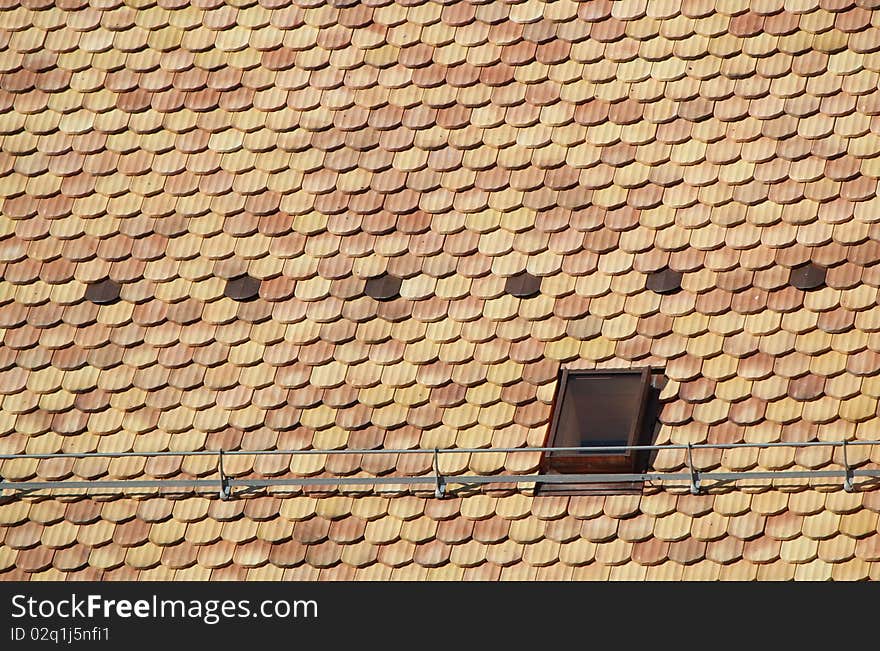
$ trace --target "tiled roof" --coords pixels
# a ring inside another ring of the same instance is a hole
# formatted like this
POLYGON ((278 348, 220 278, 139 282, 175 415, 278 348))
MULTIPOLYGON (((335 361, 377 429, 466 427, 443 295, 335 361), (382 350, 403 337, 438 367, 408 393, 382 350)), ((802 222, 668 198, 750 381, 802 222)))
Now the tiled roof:
MULTIPOLYGON (((0 453, 523 446, 544 443, 558 368, 652 366, 665 369, 658 443, 878 439, 880 223, 880 16, 871 0, 448 2, 367 0, 92 2, 28 0, 0 5, 0 453), (521 299, 508 292, 524 270, 540 279, 539 294, 521 299)), ((879 492, 812 486, 804 480, 780 487, 767 480, 700 497, 655 488, 634 496, 533 497, 512 491, 441 500, 414 495, 266 495, 221 502, 216 496, 11 498, 0 504, 0 578, 865 578, 880 571, 879 492)), ((0 470, 7 481, 214 477, 213 457, 6 460, 0 470)), ((430 455, 230 457, 225 470, 235 476, 422 474, 430 471, 430 455)), ((841 458, 832 448, 697 450, 700 468, 730 470, 823 469, 841 458)), ((446 472, 534 473, 538 455, 461 454, 446 472)), ((658 472, 685 468, 683 450, 663 450, 652 463, 658 472)), ((880 448, 850 447, 850 464, 873 468, 880 448)))
POLYGON ((480 580, 516 579, 819 580, 880 579, 880 539, 877 534, 879 493, 861 495, 808 490, 794 493, 733 491, 720 496, 675 495, 665 492, 647 495, 544 497, 478 495, 444 500, 411 496, 255 497, 223 501, 201 497, 27 502, 19 501, 1 507, 0 577, 4 580, 40 579, 121 580, 285 579, 480 580))

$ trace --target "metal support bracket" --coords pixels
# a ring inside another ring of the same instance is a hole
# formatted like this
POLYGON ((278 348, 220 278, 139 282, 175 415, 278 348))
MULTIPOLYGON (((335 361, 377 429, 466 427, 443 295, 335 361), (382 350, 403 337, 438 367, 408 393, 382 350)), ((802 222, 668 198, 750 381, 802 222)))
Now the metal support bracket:
POLYGON ((843 486, 844 490, 849 493, 854 492, 853 475, 852 470, 848 462, 847 449, 847 440, 842 440, 842 448, 843 464, 845 471, 843 486))
POLYGON ((446 496, 446 480, 440 472, 439 461, 439 451, 436 447, 434 450, 433 463, 433 468, 435 475, 435 489, 434 493, 436 498, 441 499, 446 496))
POLYGON ((701 484, 698 471, 695 469, 692 456, 692 444, 688 442, 687 453, 687 461, 690 474, 690 493, 694 495, 700 494, 701 490, 701 484))
POLYGON ((224 473, 223 462, 223 450, 221 449, 218 456, 218 469, 220 480, 219 498, 224 501, 229 500, 232 496, 232 490, 230 480, 224 473))

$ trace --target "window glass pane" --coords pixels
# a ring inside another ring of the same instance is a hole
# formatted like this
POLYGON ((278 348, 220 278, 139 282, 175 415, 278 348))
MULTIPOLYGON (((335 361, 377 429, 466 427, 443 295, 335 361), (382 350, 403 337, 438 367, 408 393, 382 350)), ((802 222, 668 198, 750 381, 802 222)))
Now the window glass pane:
POLYGON ((639 415, 642 376, 635 374, 611 374, 607 375, 582 376, 571 375, 568 379, 558 425, 556 447, 627 445, 631 431, 639 415))

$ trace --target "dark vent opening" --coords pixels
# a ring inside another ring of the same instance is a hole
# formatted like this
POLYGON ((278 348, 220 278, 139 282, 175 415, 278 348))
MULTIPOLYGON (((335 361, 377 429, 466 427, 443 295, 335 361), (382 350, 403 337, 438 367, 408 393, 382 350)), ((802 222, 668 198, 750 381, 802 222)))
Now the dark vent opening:
POLYGON ((248 275, 243 275, 228 280, 224 292, 225 296, 237 301, 248 301, 256 299, 259 295, 260 281, 248 275))
POLYGON ((540 291, 541 279, 527 272, 523 271, 513 276, 507 278, 505 288, 505 290, 508 294, 518 298, 529 298, 538 295, 540 291))
POLYGON ((646 283, 647 289, 661 295, 674 293, 681 290, 682 273, 668 268, 649 273, 646 283))
POLYGON ((792 268, 790 276, 790 284, 796 288, 805 291, 809 291, 821 288, 825 285, 826 275, 826 269, 813 263, 805 263, 805 264, 792 268))
POLYGON ((402 279, 386 273, 379 276, 370 278, 366 281, 365 288, 365 293, 372 298, 378 301, 388 301, 399 297, 402 283, 402 279))
POLYGON ((119 300, 121 287, 117 282, 108 278, 100 281, 88 284, 85 293, 85 298, 95 304, 102 305, 111 304, 119 300))

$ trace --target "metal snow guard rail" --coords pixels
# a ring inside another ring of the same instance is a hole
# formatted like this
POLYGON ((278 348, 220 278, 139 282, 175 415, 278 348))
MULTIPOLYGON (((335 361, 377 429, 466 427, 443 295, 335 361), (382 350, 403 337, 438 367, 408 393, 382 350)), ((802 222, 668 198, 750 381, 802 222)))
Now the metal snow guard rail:
POLYGON ((557 447, 432 448, 389 449, 215 450, 187 451, 32 453, 0 454, 0 460, 35 459, 39 460, 52 459, 184 457, 213 456, 217 458, 218 479, 165 479, 21 481, 7 481, 0 477, 0 490, 32 491, 62 489, 85 489, 91 492, 105 488, 218 488, 221 499, 230 499, 236 486, 252 489, 287 486, 302 487, 338 487, 358 485, 369 486, 389 485, 394 486, 413 485, 432 486, 437 498, 445 497, 449 483, 461 485, 514 484, 567 484, 624 483, 644 481, 685 481, 692 494, 704 491, 703 481, 729 482, 744 479, 790 479, 843 478, 843 489, 850 493, 856 489, 852 479, 859 477, 880 479, 880 470, 851 468, 847 458, 847 448, 851 446, 880 445, 880 441, 840 440, 793 442, 670 444, 654 445, 557 447), (448 475, 441 472, 440 460, 443 455, 458 454, 573 452, 588 454, 639 451, 649 452, 664 450, 686 450, 687 472, 655 472, 599 474, 540 474, 448 475), (256 479, 231 477, 224 472, 223 459, 230 456, 306 455, 378 455, 383 454, 405 455, 410 454, 433 455, 433 474, 414 476, 373 476, 295 477, 256 479), (694 466, 693 450, 765 449, 776 448, 841 447, 843 451, 842 468, 837 470, 794 470, 705 472, 694 466))

